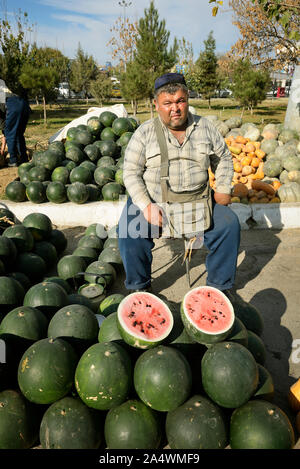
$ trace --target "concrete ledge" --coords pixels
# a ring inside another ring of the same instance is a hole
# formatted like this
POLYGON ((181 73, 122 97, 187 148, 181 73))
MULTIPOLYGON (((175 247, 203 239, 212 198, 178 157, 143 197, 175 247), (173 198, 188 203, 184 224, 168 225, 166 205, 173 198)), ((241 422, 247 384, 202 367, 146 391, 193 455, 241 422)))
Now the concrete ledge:
MULTIPOLYGON (((17 203, 6 200, 0 200, 0 206, 4 206, 10 209, 21 222, 27 214, 34 212, 39 212, 48 215, 54 225, 67 227, 84 226, 88 226, 93 223, 100 223, 109 228, 116 225, 118 221, 125 203, 125 200, 115 202, 103 201, 80 204, 75 204, 71 202, 67 202, 62 204, 54 204, 49 202, 40 204, 34 204, 28 201, 20 203, 17 203)), ((235 203, 230 206, 239 218, 242 230, 255 229, 281 229, 300 228, 300 203, 270 204, 254 204, 248 205, 235 203)))

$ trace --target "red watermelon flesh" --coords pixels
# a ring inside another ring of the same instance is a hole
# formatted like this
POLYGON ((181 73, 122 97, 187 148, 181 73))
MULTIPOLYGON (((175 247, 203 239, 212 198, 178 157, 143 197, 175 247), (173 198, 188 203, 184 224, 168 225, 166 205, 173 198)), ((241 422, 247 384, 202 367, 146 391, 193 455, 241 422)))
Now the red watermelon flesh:
POLYGON ((147 292, 136 292, 125 297, 119 305, 118 310, 118 321, 120 332, 124 340, 134 346, 145 348, 156 345, 169 335, 173 326, 173 316, 167 305, 157 296, 147 292))
POLYGON ((228 306, 228 302, 225 302, 224 298, 220 295, 218 291, 214 291, 205 289, 197 289, 189 295, 185 305, 189 316, 193 322, 201 328, 205 329, 209 332, 217 332, 228 327, 232 320, 232 312, 228 306))
POLYGON ((235 319, 233 306, 230 301, 223 292, 213 287, 204 286, 194 288, 187 293, 184 298, 181 307, 181 313, 183 321, 189 333, 197 340, 204 343, 211 343, 223 340, 231 331, 235 319))

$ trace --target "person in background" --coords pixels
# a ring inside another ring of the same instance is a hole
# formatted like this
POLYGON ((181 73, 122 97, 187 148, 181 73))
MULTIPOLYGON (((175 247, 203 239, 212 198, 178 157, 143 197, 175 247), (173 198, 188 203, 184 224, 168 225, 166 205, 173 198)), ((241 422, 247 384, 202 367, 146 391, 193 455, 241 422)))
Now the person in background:
POLYGON ((3 156, 6 143, 9 155, 8 167, 16 167, 20 164, 28 161, 25 138, 24 135, 27 125, 30 113, 30 107, 27 100, 11 92, 5 84, 4 80, 0 79, 0 94, 1 116, 2 121, 4 120, 4 125, 2 123, 4 138, 1 147, 1 155, 3 156), (20 158, 18 162, 18 153, 20 158))

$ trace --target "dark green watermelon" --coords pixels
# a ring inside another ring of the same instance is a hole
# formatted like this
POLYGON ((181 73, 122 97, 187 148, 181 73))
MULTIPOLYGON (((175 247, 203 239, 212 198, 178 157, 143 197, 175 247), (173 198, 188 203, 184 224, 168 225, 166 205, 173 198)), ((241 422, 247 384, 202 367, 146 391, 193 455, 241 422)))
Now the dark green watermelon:
POLYGON ((111 127, 114 121, 118 116, 114 113, 110 111, 103 111, 100 115, 99 117, 99 121, 106 127, 111 127))
POLYGON ((40 256, 45 261, 47 269, 47 271, 51 268, 56 265, 58 258, 57 252, 55 246, 51 243, 45 240, 41 241, 36 241, 32 252, 40 256))
POLYGON ((78 247, 89 247, 95 249, 99 254, 103 248, 103 242, 98 236, 94 235, 83 235, 78 242, 78 247))
POLYGON ((43 281, 32 286, 26 293, 24 299, 23 306, 28 306, 36 308, 43 312, 50 319, 58 310, 67 305, 68 299, 67 294, 63 287, 58 284, 59 283, 43 281))
POLYGON ((65 153, 66 159, 71 160, 77 164, 81 163, 85 159, 85 155, 82 149, 77 145, 74 144, 69 146, 68 147, 66 150, 66 155, 65 153))
POLYGON ((37 254, 33 252, 23 252, 18 255, 16 259, 15 268, 16 270, 25 274, 33 284, 34 283, 41 281, 45 275, 47 271, 47 267, 46 263, 42 257, 37 254))
POLYGON ((119 149, 117 143, 113 140, 103 140, 99 142, 98 146, 100 151, 101 157, 107 156, 112 158, 116 157, 119 153, 119 149))
POLYGON ((90 247, 79 246, 73 251, 72 255, 81 257, 85 260, 87 265, 88 265, 92 262, 97 260, 98 258, 98 253, 94 248, 90 247))
POLYGON ((47 214, 37 212, 33 212, 25 216, 22 222, 23 225, 30 230, 33 236, 36 241, 46 240, 50 237, 52 230, 52 223, 50 218, 47 214))
POLYGON ((2 236, 10 238, 14 243, 17 249, 18 253, 32 251, 34 244, 34 239, 31 231, 22 224, 16 224, 9 227, 4 230, 2 236))
POLYGON ((17 256, 17 249, 15 244, 11 239, 6 237, 0 236, 0 259, 8 269, 8 270, 12 270, 13 266, 13 264, 17 256))
POLYGON ((91 132, 88 128, 87 125, 85 129, 78 129, 75 136, 75 139, 74 139, 76 143, 81 144, 85 146, 91 144, 93 141, 92 133, 91 132))
POLYGON ((81 165, 76 167, 70 172, 70 182, 72 183, 79 182, 84 184, 88 184, 92 182, 93 180, 93 173, 89 169, 85 167, 81 165))
POLYGON ((81 357, 78 363, 75 374, 75 386, 80 398, 88 406, 100 410, 108 410, 120 404, 126 400, 132 387, 132 366, 130 358, 127 352, 118 344, 111 342, 101 344, 99 343, 93 345, 86 350, 81 357))
POLYGON ((101 445, 103 432, 103 421, 98 412, 86 406, 79 398, 67 396, 50 405, 44 414, 41 422, 39 435, 41 445, 43 449, 96 449, 101 445))
POLYGON ((86 146, 85 145, 84 152, 91 161, 94 162, 98 160, 100 156, 100 151, 96 144, 90 144, 86 146))
POLYGON ((131 399, 110 410, 106 416, 104 430, 106 444, 108 449, 149 449, 153 450, 158 448, 162 437, 161 420, 158 415, 158 413, 151 409, 138 399, 131 399))
POLYGON ((225 416, 219 407, 207 397, 198 394, 193 396, 180 406, 173 410, 168 412, 166 420, 166 433, 168 444, 171 449, 224 449, 228 443, 228 428, 225 416))
POLYGON ((97 341, 99 326, 95 315, 92 310, 85 306, 80 304, 70 304, 58 310, 51 319, 48 328, 48 337, 56 338, 59 337, 69 342, 77 350, 83 351, 97 341))
POLYGON ((259 400, 251 400, 233 411, 230 422, 230 447, 233 449, 292 449, 295 444, 295 435, 292 424, 284 411, 276 405, 267 401, 258 399, 259 400))
POLYGON ((159 345, 151 349, 147 350, 137 359, 134 369, 134 387, 139 397, 145 404, 158 411, 164 412, 173 410, 187 400, 190 396, 192 384, 192 377, 190 365, 184 355, 179 351, 172 347, 159 345))
POLYGON ((47 337, 48 320, 42 312, 36 308, 25 306, 18 306, 10 311, 3 319, 0 325, 0 336, 12 336, 18 338, 25 339, 32 342, 47 337))
POLYGON ((111 127, 106 127, 101 131, 100 138, 103 141, 115 141, 118 139, 118 135, 116 135, 111 127))
POLYGON ((6 276, 0 276, 0 319, 11 310, 16 307, 22 305, 25 293, 23 286, 16 280, 14 278, 6 276))
POLYGON ((128 118, 124 117, 120 117, 116 119, 115 119, 112 125, 112 128, 115 134, 120 137, 126 132, 133 132, 134 130, 131 122, 128 118))
POLYGON ((52 230, 48 239, 48 241, 52 243, 55 247, 57 251, 58 255, 62 253, 66 249, 67 245, 68 242, 66 237, 62 230, 56 229, 52 229, 52 230))
MULTIPOLYGON (((61 156, 56 152, 52 151, 48 148, 41 156, 37 164, 38 167, 46 168, 48 170, 52 172, 61 162, 62 160, 61 156)), ((32 178, 32 174, 34 174, 33 169, 31 169, 29 173, 31 178, 32 178)))
POLYGON ((58 276, 69 282, 72 286, 83 283, 83 276, 79 275, 82 272, 84 272, 87 266, 86 261, 82 257, 73 255, 74 254, 69 254, 60 258, 57 264, 57 270, 58 276))
POLYGON ((26 187, 24 183, 20 181, 13 181, 9 183, 8 183, 5 189, 5 194, 8 199, 15 202, 22 202, 26 200, 27 200, 26 189, 26 187))
POLYGON ((8 449, 12 450, 21 449, 30 449, 38 440, 41 417, 40 409, 35 405, 31 403, 17 390, 8 389, 0 392, 0 449, 8 449))
POLYGON ((18 384, 23 395, 31 402, 38 404, 50 404, 67 395, 72 389, 74 378, 74 374, 78 360, 78 358, 72 346, 64 340, 59 338, 55 339, 44 338, 31 345, 25 352, 20 361, 18 372, 18 384))
POLYGON ((106 317, 115 312, 117 312, 118 306, 125 296, 122 294, 115 293, 108 296, 101 302, 99 310, 100 310, 100 313, 106 317))
POLYGON ((102 187, 102 191, 103 199, 107 201, 117 201, 119 200, 121 195, 124 194, 124 187, 116 182, 107 182, 109 183, 105 183, 102 187))
POLYGON ((214 402, 223 407, 228 408, 235 408, 240 406, 247 402, 255 392, 258 382, 258 369, 257 364, 253 356, 246 347, 236 342, 225 342, 214 343, 205 353, 202 359, 201 366, 202 384, 206 393, 214 402))
POLYGON ((105 343, 107 342, 118 341, 119 344, 124 346, 125 348, 125 344, 120 334, 117 324, 117 312, 114 312, 108 315, 103 321, 99 329, 98 335, 98 339, 99 343, 105 343))
POLYGON ((117 278, 117 274, 115 268, 110 264, 99 260, 93 262, 87 267, 85 271, 84 280, 89 283, 98 283, 103 284, 103 279, 105 280, 107 287, 113 286, 112 285, 117 278))
POLYGON ((86 124, 88 129, 94 136, 98 136, 103 128, 103 124, 100 121, 98 117, 94 116, 92 116, 87 120, 87 124, 86 124))
POLYGON ((114 170, 108 167, 104 167, 98 166, 95 171, 94 174, 94 179, 97 184, 101 187, 102 187, 107 183, 114 181, 115 174, 114 170))
POLYGON ((47 198, 50 202, 59 204, 67 201, 67 193, 65 185, 60 181, 53 181, 48 184, 48 185, 46 189, 46 196, 47 198))
POLYGON ((110 156, 103 156, 98 160, 97 165, 97 167, 107 167, 112 168, 114 166, 115 160, 110 156))
POLYGON ((66 184, 69 182, 69 177, 70 171, 64 166, 57 166, 53 171, 51 175, 51 180, 54 182, 58 181, 65 185, 66 184))
POLYGON ((69 185, 67 189, 67 196, 70 202, 72 202, 78 204, 82 204, 86 202, 88 200, 89 196, 89 192, 85 184, 81 182, 77 181, 69 185))

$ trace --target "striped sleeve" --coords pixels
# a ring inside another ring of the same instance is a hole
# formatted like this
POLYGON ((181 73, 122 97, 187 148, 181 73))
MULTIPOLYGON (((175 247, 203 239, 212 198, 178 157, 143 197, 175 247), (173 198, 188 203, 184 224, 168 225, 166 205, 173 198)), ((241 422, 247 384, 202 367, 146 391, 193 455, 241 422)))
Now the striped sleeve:
POLYGON ((145 141, 145 134, 143 131, 143 126, 140 126, 133 134, 127 146, 125 153, 123 171, 123 178, 125 186, 134 204, 138 206, 142 211, 151 201, 151 200, 144 181, 143 176, 145 169, 146 160, 145 153, 146 142, 145 141))
POLYGON ((232 185, 231 184, 234 172, 233 167, 232 155, 229 150, 223 137, 219 131, 213 124, 209 122, 209 130, 211 138, 213 152, 210 156, 211 167, 213 172, 215 173, 216 187, 216 192, 227 194, 230 194, 232 185))

